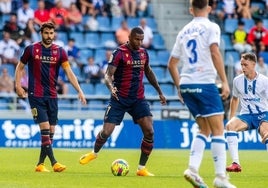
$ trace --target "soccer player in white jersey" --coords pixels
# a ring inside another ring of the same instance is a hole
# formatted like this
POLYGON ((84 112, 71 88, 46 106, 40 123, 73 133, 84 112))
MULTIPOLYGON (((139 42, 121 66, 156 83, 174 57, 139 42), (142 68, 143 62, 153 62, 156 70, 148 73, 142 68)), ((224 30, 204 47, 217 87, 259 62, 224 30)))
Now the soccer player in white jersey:
POLYGON ((230 91, 224 68, 224 64, 222 58, 219 48, 220 38, 220 29, 218 25, 209 21, 208 16, 211 8, 208 4, 208 0, 190 0, 190 12, 194 17, 192 21, 185 26, 178 34, 168 63, 168 67, 174 83, 178 90, 179 101, 185 103, 199 126, 200 131, 192 141, 188 168, 184 173, 185 179, 191 183, 195 187, 207 188, 208 187, 199 175, 199 170, 208 137, 211 135, 211 148, 215 169, 215 178, 213 182, 215 188, 236 188, 230 183, 226 174, 226 141, 224 135, 224 130, 223 117, 224 113, 222 99, 226 99, 229 95, 230 91), (222 83, 222 90, 220 95, 216 83, 217 72, 222 83), (182 71, 179 73, 177 65, 182 62, 182 71))
POLYGON ((241 60, 240 60, 243 73, 234 78, 233 83, 233 92, 230 105, 230 119, 227 124, 226 127, 227 132, 226 133, 228 146, 233 163, 225 169, 230 172, 241 172, 241 168, 239 160, 238 149, 238 132, 253 129, 257 129, 262 139, 262 141, 266 146, 268 152, 268 78, 265 76, 257 72, 255 68, 257 63, 257 59, 255 53, 246 53, 242 55, 241 60), (239 103, 240 102, 241 109, 239 115, 236 116, 237 111, 239 103))

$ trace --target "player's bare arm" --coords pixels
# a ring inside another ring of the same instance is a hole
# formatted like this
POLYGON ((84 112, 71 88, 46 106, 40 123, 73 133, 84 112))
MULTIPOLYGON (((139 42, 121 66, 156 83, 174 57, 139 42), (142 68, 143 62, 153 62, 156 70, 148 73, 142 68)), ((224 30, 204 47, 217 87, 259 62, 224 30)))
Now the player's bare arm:
POLYGON ((118 101, 119 99, 117 95, 118 90, 116 89, 118 88, 114 87, 113 82, 113 76, 116 70, 116 67, 109 65, 108 66, 106 72, 104 76, 104 80, 107 87, 111 92, 112 96, 116 98, 118 101))
POLYGON ((145 74, 149 82, 156 90, 158 92, 161 104, 164 105, 166 104, 166 99, 163 94, 158 82, 154 73, 149 65, 147 66, 145 66, 145 74))
POLYGON ((238 97, 234 97, 234 95, 231 99, 230 104, 230 113, 229 118, 232 119, 230 118, 235 117, 238 107, 239 103, 239 98, 238 97))
POLYGON ((222 82, 222 91, 221 96, 223 100, 227 99, 230 93, 230 90, 227 78, 225 73, 223 60, 222 59, 221 53, 217 44, 215 43, 210 46, 211 55, 212 57, 213 63, 222 82))
POLYGON ((176 86, 178 92, 178 96, 181 103, 184 104, 184 102, 180 92, 180 88, 179 85, 180 81, 180 77, 178 69, 179 59, 176 58, 171 56, 168 63, 168 69, 170 73, 175 86, 176 86))
POLYGON ((15 75, 15 87, 17 95, 22 98, 26 98, 27 97, 27 93, 25 91, 21 86, 21 82, 20 81, 22 77, 22 72, 24 68, 25 65, 21 62, 19 62, 16 68, 15 75))

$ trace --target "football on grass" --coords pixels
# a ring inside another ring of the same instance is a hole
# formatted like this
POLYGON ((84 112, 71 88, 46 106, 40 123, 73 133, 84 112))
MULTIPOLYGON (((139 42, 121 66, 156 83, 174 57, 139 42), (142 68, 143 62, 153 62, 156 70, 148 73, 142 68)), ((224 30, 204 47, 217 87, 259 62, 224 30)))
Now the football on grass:
POLYGON ((113 175, 116 176, 126 176, 128 174, 129 170, 129 166, 127 161, 123 159, 116 159, 116 160, 112 162, 111 169, 113 175))

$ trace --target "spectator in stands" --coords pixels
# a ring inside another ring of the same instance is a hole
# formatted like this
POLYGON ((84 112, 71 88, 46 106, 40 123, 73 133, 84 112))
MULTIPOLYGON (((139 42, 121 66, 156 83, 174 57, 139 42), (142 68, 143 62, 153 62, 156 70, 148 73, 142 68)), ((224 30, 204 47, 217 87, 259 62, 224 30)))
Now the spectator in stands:
POLYGON ((69 9, 72 3, 75 3, 76 5, 76 0, 64 0, 62 1, 62 5, 65 9, 69 9))
POLYGON ((27 46, 34 42, 35 42, 39 41, 39 37, 37 31, 35 29, 34 25, 34 21, 33 19, 29 19, 27 23, 27 25, 25 29, 24 30, 23 45, 23 46, 27 46))
POLYGON ((267 29, 263 26, 263 22, 260 18, 258 21, 257 19, 255 26, 252 27, 249 32, 247 38, 247 42, 251 45, 253 49, 258 56, 259 52, 267 50, 268 42, 268 36, 267 29))
POLYGON ((0 55, 2 63, 3 64, 13 64, 14 66, 17 65, 18 61, 19 52, 20 48, 16 42, 12 39, 10 37, 10 33, 6 31, 4 31, 3 34, 3 38, 4 39, 0 40, 0 55))
POLYGON ((67 51, 69 61, 71 65, 72 66, 76 67, 77 66, 82 67, 82 65, 79 60, 80 56, 80 50, 75 44, 75 40, 74 38, 70 38, 68 41, 68 43, 66 47, 65 48, 66 52, 67 51))
POLYGON ((225 18, 237 18, 237 15, 235 9, 235 0, 223 0, 223 9, 225 14, 225 18))
POLYGON ((17 22, 17 15, 16 13, 12 13, 10 16, 10 18, 8 22, 7 20, 3 27, 3 31, 9 32, 10 34, 10 38, 14 40, 19 44, 22 42, 22 38, 24 34, 24 32, 22 28, 20 28, 17 22))
POLYGON ((136 17, 137 5, 137 0, 121 0, 122 5, 123 7, 123 11, 126 17, 136 17))
POLYGON ((68 23, 69 27, 72 31, 79 30, 79 26, 82 26, 80 25, 82 22, 82 15, 78 8, 77 9, 76 3, 71 3, 68 11, 68 23))
POLYGON ((236 6, 236 11, 239 18, 251 19, 252 18, 251 14, 250 5, 250 0, 235 0, 236 4, 237 8, 236 6))
POLYGON ((50 17, 52 21, 55 25, 57 30, 61 30, 66 31, 68 28, 68 13, 67 9, 65 9, 62 5, 62 0, 56 0, 55 3, 55 7, 51 8, 50 11, 50 17))
POLYGON ((14 81, 12 77, 12 76, 9 75, 7 68, 2 68, 1 74, 0 77, 0 93, 1 95, 5 95, 9 96, 7 95, 12 94, 14 93, 14 81))
POLYGON ((139 17, 146 17, 151 15, 148 15, 148 5, 150 5, 150 0, 138 0, 137 3, 138 3, 137 8, 137 13, 139 17))
POLYGON ((239 53, 250 52, 252 49, 251 45, 247 43, 247 34, 244 28, 244 23, 243 21, 239 21, 238 23, 238 27, 234 32, 232 36, 232 40, 234 49, 238 51, 239 53))
POLYGON ((25 29, 26 27, 26 25, 29 19, 34 19, 34 10, 30 7, 29 0, 23 0, 23 2, 22 7, 19 8, 17 12, 18 20, 18 24, 20 28, 25 29))
POLYGON ((38 24, 36 25, 41 26, 43 22, 44 23, 50 21, 50 14, 49 9, 48 11, 45 7, 45 1, 43 0, 39 0, 38 2, 38 6, 36 10, 34 12, 34 20, 35 24, 38 24))
POLYGON ((121 27, 117 29, 115 34, 117 43, 119 44, 117 45, 121 45, 127 42, 128 40, 128 39, 130 32, 130 27, 129 29, 128 24, 126 20, 122 20, 121 25, 121 27))
POLYGON ((3 14, 7 14, 11 13, 12 7, 12 0, 4 0, 0 1, 0 12, 3 14))
POLYGON ((223 31, 224 28, 224 22, 225 14, 223 10, 218 5, 218 1, 216 0, 210 0, 209 5, 211 6, 211 10, 209 14, 209 19, 214 22, 218 24, 223 31))
POLYGON ((95 63, 95 60, 93 56, 92 56, 88 58, 88 63, 84 68, 84 73, 86 82, 92 83, 93 84, 100 83, 102 78, 102 76, 101 69, 99 65, 95 63))
POLYGON ((266 76, 268 76, 268 65, 264 62, 264 58, 260 56, 259 58, 258 56, 258 61, 256 65, 256 70, 257 72, 262 74, 266 76))
POLYGON ((144 37, 142 47, 149 49, 153 48, 152 47, 153 35, 152 29, 148 26, 145 18, 141 18, 140 21, 140 27, 143 29, 144 33, 144 37))

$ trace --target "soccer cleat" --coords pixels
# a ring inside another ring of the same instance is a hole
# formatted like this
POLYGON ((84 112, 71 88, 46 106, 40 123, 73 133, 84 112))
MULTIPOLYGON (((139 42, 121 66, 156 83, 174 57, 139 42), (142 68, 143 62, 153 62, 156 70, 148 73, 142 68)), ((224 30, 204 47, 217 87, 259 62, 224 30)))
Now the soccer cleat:
POLYGON ((204 182, 202 178, 197 174, 199 173, 195 173, 190 170, 191 169, 186 169, 188 170, 185 170, 184 174, 184 178, 194 186, 194 188, 208 188, 208 187, 204 182))
POLYGON ((214 188, 236 188, 236 186, 235 186, 230 183, 228 179, 230 178, 227 177, 223 177, 225 178, 220 177, 216 177, 214 180, 213 184, 214 186, 214 188))
POLYGON ((88 163, 93 160, 97 158, 97 154, 96 154, 92 152, 85 154, 81 156, 79 160, 80 164, 82 164, 83 165, 88 163))
POLYGON ((42 162, 41 164, 37 165, 35 169, 36 172, 50 172, 45 166, 42 162))
POLYGON ((57 163, 54 164, 53 167, 54 172, 61 172, 65 170, 66 168, 66 166, 61 164, 57 162, 57 163))
POLYGON ((143 169, 138 169, 136 173, 138 176, 155 176, 155 175, 149 172, 146 168, 141 168, 143 169))
POLYGON ((237 163, 233 162, 231 165, 226 167, 226 171, 229 172, 241 172, 242 171, 241 166, 237 163))

